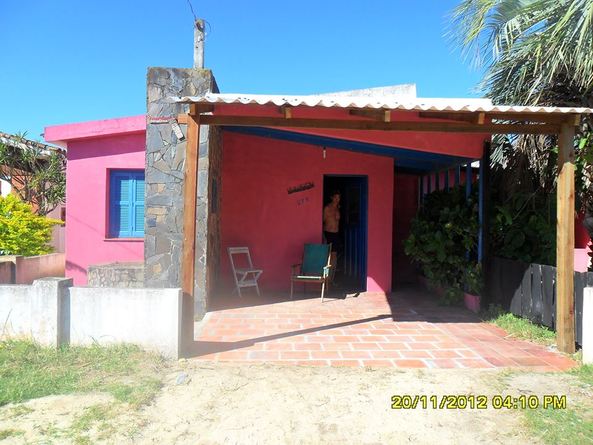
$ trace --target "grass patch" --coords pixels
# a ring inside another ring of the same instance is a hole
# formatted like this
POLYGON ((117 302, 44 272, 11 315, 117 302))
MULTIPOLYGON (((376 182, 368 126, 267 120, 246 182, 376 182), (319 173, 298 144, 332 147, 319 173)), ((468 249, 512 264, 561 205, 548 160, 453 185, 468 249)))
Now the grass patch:
POLYGON ((161 385, 161 370, 164 365, 164 360, 156 355, 147 353, 135 346, 130 345, 79 347, 47 348, 28 341, 0 341, 0 374, 2 378, 0 385, 0 406, 10 403, 16 403, 39 397, 80 392, 91 392, 98 391, 111 393, 117 400, 135 405, 147 404, 154 396, 161 385))
POLYGON ((577 411, 569 408, 563 410, 545 409, 540 409, 534 410, 529 410, 525 412, 528 426, 539 434, 540 438, 546 443, 551 444, 593 444, 593 420, 580 415, 577 411))
POLYGON ((68 432, 68 436, 77 444, 84 445, 93 443, 90 437, 90 433, 93 432, 93 440, 104 440, 110 437, 116 432, 116 428, 112 422, 118 415, 118 411, 117 406, 105 404, 99 404, 87 408, 73 422, 68 432))
POLYGON ((535 324, 528 320, 514 315, 503 310, 499 307, 495 306, 491 306, 488 310, 482 312, 481 316, 483 320, 493 324, 503 329, 514 337, 535 342, 546 345, 551 345, 555 343, 555 332, 546 327, 535 324))
POLYGON ((8 438, 11 437, 19 436, 24 435, 24 431, 12 429, 3 429, 5 430, 0 430, 0 441, 8 438))
POLYGON ((589 385, 593 387, 593 365, 583 365, 576 368, 570 369, 569 373, 574 375, 579 378, 582 382, 589 385))

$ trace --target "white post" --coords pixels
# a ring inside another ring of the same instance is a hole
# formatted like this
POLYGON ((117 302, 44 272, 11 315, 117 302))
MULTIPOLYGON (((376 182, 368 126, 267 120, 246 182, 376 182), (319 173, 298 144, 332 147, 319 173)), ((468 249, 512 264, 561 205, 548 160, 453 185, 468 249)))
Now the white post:
POLYGON ((588 287, 584 289, 582 323, 582 358, 584 364, 593 364, 593 287, 588 287))

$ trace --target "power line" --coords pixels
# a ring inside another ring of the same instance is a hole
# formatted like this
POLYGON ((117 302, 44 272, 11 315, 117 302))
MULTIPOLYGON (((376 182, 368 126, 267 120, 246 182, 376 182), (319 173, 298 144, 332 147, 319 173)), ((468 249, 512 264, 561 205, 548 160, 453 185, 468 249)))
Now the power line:
POLYGON ((190 0, 187 0, 187 2, 190 8, 192 14, 194 18, 194 22, 197 21, 197 17, 194 11, 192 4, 190 0))

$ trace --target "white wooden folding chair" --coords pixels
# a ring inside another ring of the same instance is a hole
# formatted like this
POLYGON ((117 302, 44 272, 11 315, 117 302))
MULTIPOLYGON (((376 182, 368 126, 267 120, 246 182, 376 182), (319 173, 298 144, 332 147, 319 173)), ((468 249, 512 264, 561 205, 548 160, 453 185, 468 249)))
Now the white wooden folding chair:
POLYGON ((254 268, 248 247, 230 247, 227 249, 235 283, 237 293, 242 297, 241 288, 250 287, 255 287, 258 296, 261 296, 257 281, 264 270, 254 268), (240 256, 244 256, 243 261, 239 260, 240 256))

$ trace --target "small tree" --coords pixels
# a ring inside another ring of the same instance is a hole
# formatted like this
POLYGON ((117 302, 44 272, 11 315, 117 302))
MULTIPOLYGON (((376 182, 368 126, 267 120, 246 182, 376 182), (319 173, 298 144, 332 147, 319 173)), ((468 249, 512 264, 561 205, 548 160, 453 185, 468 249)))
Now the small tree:
POLYGON ((52 227, 63 223, 59 220, 51 219, 44 216, 36 215, 33 211, 31 205, 23 202, 13 195, 8 195, 5 197, 0 197, 0 255, 22 255, 29 256, 46 254, 52 252, 53 248, 49 244, 52 234, 52 227))
POLYGON ((66 158, 63 152, 33 141, 28 140, 22 135, 17 135, 0 141, 0 179, 10 183, 14 192, 25 202, 32 204, 36 213, 40 215, 46 215, 64 201, 66 180, 65 173, 66 158))

